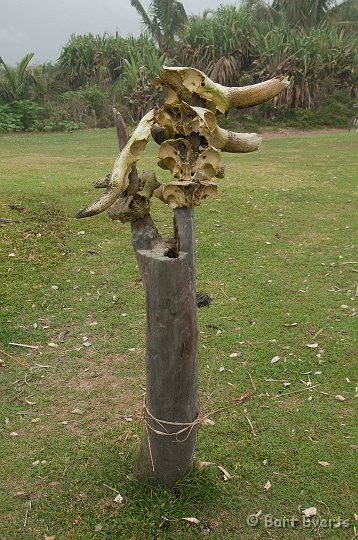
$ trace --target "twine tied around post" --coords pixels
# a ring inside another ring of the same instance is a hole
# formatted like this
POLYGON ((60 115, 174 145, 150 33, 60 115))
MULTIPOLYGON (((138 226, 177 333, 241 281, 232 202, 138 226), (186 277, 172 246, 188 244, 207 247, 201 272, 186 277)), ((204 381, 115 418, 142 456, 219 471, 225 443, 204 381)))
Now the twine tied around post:
POLYGON ((154 473, 155 471, 154 462, 152 452, 150 440, 149 431, 150 430, 157 435, 164 436, 175 437, 175 442, 179 442, 181 443, 187 441, 191 434, 194 427, 200 423, 203 419, 198 412, 195 419, 191 422, 173 422, 159 419, 154 416, 149 410, 145 402, 144 404, 144 420, 147 434, 148 444, 151 461, 152 469, 154 473), (155 429, 149 422, 147 419, 147 416, 162 428, 162 430, 155 429), (173 432, 169 432, 165 426, 172 426, 180 428, 173 432), (178 436, 187 432, 186 436, 182 439, 178 439, 178 436))
POLYGON ((251 392, 246 392, 245 394, 235 399, 229 404, 204 415, 197 414, 196 418, 191 422, 172 422, 156 418, 150 411, 147 406, 145 400, 144 402, 143 415, 147 436, 150 457, 153 472, 155 472, 154 464, 150 441, 149 430, 159 436, 175 437, 176 441, 180 443, 187 441, 196 425, 203 423, 210 417, 231 407, 244 402, 248 398, 254 394, 251 392), (152 426, 150 424, 146 417, 147 416, 162 428, 162 430, 156 429, 152 426), (178 430, 170 433, 165 426, 171 426, 178 427, 178 430), (186 436, 182 439, 178 439, 178 436, 187 432, 186 436))

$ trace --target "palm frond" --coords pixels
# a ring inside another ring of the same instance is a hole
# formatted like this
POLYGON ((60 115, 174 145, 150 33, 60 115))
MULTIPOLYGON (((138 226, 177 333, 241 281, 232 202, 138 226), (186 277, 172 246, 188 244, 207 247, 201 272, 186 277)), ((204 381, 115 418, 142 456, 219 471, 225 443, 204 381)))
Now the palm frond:
POLYGON ((28 65, 32 59, 34 55, 34 53, 30 53, 26 55, 25 56, 19 63, 16 68, 18 75, 19 79, 22 80, 25 74, 26 68, 27 70, 28 65))
POLYGON ((152 21, 140 1, 141 0, 130 0, 131 5, 136 9, 142 20, 142 22, 146 29, 150 31, 152 26, 152 21))

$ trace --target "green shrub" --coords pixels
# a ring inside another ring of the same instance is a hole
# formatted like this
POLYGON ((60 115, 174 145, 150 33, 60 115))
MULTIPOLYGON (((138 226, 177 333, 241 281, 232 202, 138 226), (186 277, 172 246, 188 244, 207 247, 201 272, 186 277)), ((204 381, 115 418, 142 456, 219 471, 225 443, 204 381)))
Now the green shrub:
POLYGON ((36 103, 26 100, 21 101, 15 101, 8 104, 0 105, 0 132, 23 131, 73 131, 86 127, 85 123, 55 117, 53 118, 44 118, 44 109, 36 103))
POLYGON ((84 128, 87 126, 83 123, 79 122, 81 123, 65 120, 56 120, 49 118, 37 122, 34 126, 33 130, 39 131, 52 132, 58 132, 65 131, 67 132, 79 130, 84 128))
POLYGON ((112 108, 112 101, 107 92, 103 90, 96 85, 92 86, 88 86, 74 91, 70 91, 58 96, 56 101, 49 112, 50 117, 54 116, 59 120, 70 120, 77 123, 84 123, 89 127, 108 127, 113 125, 112 108))
POLYGON ((10 131, 14 130, 19 131, 31 131, 38 120, 39 121, 43 116, 44 110, 41 106, 34 102, 29 100, 21 100, 17 101, 14 101, 4 105, 0 106, 0 131, 10 131))
POLYGON ((9 111, 9 105, 0 105, 0 132, 21 131, 23 128, 21 120, 21 116, 9 111))
POLYGON ((11 112, 21 117, 22 126, 24 131, 30 130, 37 121, 44 117, 44 109, 38 104, 32 101, 28 100, 20 100, 18 101, 14 101, 8 104, 11 112))

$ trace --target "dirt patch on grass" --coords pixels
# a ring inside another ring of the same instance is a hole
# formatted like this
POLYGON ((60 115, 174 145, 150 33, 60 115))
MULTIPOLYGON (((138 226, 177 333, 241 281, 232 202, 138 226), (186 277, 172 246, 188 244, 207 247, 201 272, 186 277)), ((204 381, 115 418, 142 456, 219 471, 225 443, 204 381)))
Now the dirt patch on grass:
POLYGON ((305 246, 317 246, 321 248, 332 242, 332 236, 314 231, 310 230, 305 230, 301 236, 297 236, 296 241, 296 245, 301 244, 305 246))
POLYGON ((307 130, 303 130, 291 128, 281 128, 276 131, 269 131, 265 132, 265 131, 260 134, 264 139, 269 139, 282 137, 293 136, 301 136, 322 135, 339 133, 346 132, 346 129, 330 128, 317 129, 307 130))
POLYGON ((140 416, 142 412, 144 390, 141 384, 145 379, 144 366, 136 366, 136 373, 127 365, 128 359, 123 356, 118 355, 104 358, 100 360, 87 358, 83 365, 71 379, 66 379, 66 375, 60 378, 56 376, 47 380, 46 389, 52 395, 52 404, 47 412, 53 423, 63 424, 66 429, 85 432, 89 425, 92 432, 113 427, 127 418, 140 416))

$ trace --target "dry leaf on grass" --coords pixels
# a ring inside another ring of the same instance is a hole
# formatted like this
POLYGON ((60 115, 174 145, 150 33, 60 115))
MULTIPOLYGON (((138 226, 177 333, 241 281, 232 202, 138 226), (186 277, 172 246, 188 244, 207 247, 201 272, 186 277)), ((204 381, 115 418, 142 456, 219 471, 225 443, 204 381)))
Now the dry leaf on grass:
POLYGON ((313 517, 317 515, 317 509, 314 507, 310 507, 306 509, 302 511, 302 512, 306 518, 308 518, 313 517))
POLYGON ((95 527, 95 532, 98 532, 102 530, 103 526, 103 524, 102 523, 98 523, 95 527))
POLYGON ((45 540, 56 540, 56 537, 54 536, 45 536, 45 540))
POLYGON ((280 356, 274 356, 271 360, 271 364, 275 364, 276 363, 280 360, 280 356))
POLYGON ((336 394, 335 399, 342 402, 346 400, 347 399, 343 396, 341 395, 337 395, 336 394))
POLYGON ((71 412, 72 414, 76 414, 81 415, 83 414, 83 411, 81 409, 77 408, 73 409, 71 412))
POLYGON ((66 330, 61 332, 60 333, 58 337, 58 341, 60 342, 64 342, 65 338, 68 333, 68 331, 66 330))
POLYGON ((122 494, 118 494, 114 499, 114 502, 118 503, 116 504, 120 504, 122 503, 124 499, 121 495, 122 494))
POLYGON ((267 491, 272 487, 272 485, 270 481, 268 480, 264 486, 264 490, 267 491))
POLYGON ((201 471, 208 467, 209 466, 214 464, 211 462, 203 461, 199 461, 198 464, 198 470, 201 471))
POLYGON ((313 343, 305 345, 309 348, 313 349, 318 348, 318 343, 313 343))
POLYGON ((33 366, 39 369, 51 368, 52 366, 50 365, 36 364, 33 366))
POLYGON ((30 493, 26 493, 22 491, 18 491, 13 494, 13 496, 22 500, 29 500, 31 498, 31 494, 30 493))
POLYGON ((198 518, 192 517, 186 517, 181 519, 184 520, 192 524, 196 524, 196 525, 200 524, 200 520, 196 519, 198 518))
POLYGON ((222 466, 218 466, 218 468, 223 474, 223 480, 226 481, 231 480, 232 478, 228 471, 223 467, 222 466))
POLYGON ((326 467, 330 466, 330 463, 325 461, 318 461, 318 465, 319 464, 324 467, 326 467))

